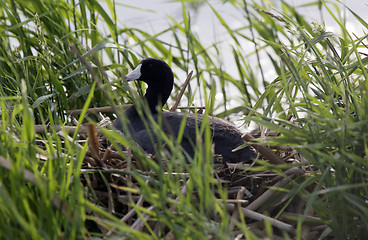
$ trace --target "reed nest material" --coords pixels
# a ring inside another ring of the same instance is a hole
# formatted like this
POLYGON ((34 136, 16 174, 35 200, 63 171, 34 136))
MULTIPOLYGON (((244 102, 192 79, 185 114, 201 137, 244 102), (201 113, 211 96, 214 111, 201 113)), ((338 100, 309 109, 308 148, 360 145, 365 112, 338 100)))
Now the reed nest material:
MULTIPOLYGON (((296 236, 298 220, 303 218, 302 227, 302 239, 311 239, 320 237, 322 232, 328 230, 326 223, 320 220, 310 206, 306 207, 306 201, 300 193, 290 194, 287 190, 292 188, 294 183, 305 176, 316 172, 313 166, 307 165, 308 161, 296 151, 286 146, 272 149, 266 146, 255 143, 254 138, 261 136, 275 136, 279 134, 263 130, 262 134, 259 130, 242 136, 246 141, 250 142, 259 153, 257 159, 270 164, 269 170, 254 171, 260 164, 256 161, 250 164, 241 163, 226 163, 214 165, 214 177, 227 192, 226 208, 231 218, 231 228, 238 239, 246 239, 236 223, 244 222, 247 228, 260 237, 266 237, 265 222, 272 225, 275 239, 279 236, 281 240, 286 233, 292 238, 296 236), (272 166, 281 165, 286 166, 273 171, 272 166)), ((106 139, 96 128, 94 124, 90 123, 80 129, 79 133, 83 143, 88 138, 88 150, 82 168, 83 176, 81 180, 90 193, 88 199, 98 205, 105 206, 107 212, 119 218, 121 222, 129 224, 132 229, 147 232, 145 222, 149 223, 151 229, 165 229, 164 224, 148 214, 138 215, 135 209, 130 207, 132 202, 148 211, 152 211, 156 207, 145 200, 140 191, 140 186, 131 174, 132 167, 142 175, 146 175, 147 179, 156 177, 153 172, 146 169, 140 169, 140 159, 133 155, 128 149, 123 157, 106 143, 106 139), (127 188, 136 190, 135 192, 127 191, 127 188)), ((176 174, 185 179, 181 185, 181 193, 185 195, 187 186, 190 176, 188 172, 168 172, 164 174, 176 174)), ((114 229, 105 229, 102 225, 94 224, 89 231, 110 235, 114 235, 114 229)), ((59 134, 62 138, 69 137, 62 134, 61 127, 54 126, 48 129, 60 130, 59 134)), ((172 212, 179 215, 179 211, 172 206, 167 206, 172 212)), ((167 240, 172 237, 170 231, 165 232, 167 240)), ((73 134, 73 127, 69 127, 66 132, 73 134)), ((176 201, 175 196, 168 195, 167 198, 172 198, 172 201, 176 201)), ((147 180, 145 185, 150 186, 151 182, 147 180)), ((42 128, 39 132, 45 132, 46 128, 42 128)), ((218 201, 224 201, 219 196, 218 201)), ((219 158, 222 156, 213 156, 219 158)))

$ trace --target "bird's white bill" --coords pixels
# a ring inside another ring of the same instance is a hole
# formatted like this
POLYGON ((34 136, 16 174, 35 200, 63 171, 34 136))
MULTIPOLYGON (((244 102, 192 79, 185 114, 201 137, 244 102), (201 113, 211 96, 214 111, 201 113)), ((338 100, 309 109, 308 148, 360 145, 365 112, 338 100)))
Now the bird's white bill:
POLYGON ((139 64, 135 69, 126 75, 124 79, 126 80, 124 81, 133 81, 139 79, 141 75, 141 65, 143 64, 139 64))

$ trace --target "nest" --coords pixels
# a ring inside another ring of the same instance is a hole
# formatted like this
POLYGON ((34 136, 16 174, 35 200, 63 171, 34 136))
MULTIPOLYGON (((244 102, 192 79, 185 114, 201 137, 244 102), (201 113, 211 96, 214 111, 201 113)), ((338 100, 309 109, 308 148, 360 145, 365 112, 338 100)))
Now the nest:
MULTIPOLYGON (((297 186, 296 182, 301 179, 305 179, 309 174, 317 172, 315 168, 297 152, 288 146, 273 148, 258 144, 254 139, 263 136, 275 136, 279 134, 265 129, 243 135, 244 140, 250 143, 259 153, 257 159, 269 165, 268 170, 255 170, 259 166, 259 161, 248 163, 226 163, 214 165, 214 177, 227 192, 226 208, 231 216, 231 227, 237 239, 246 239, 235 223, 244 221, 247 228, 260 237, 267 237, 265 227, 265 221, 273 227, 274 239, 283 239, 285 233, 291 238, 295 238, 297 231, 297 225, 300 218, 304 219, 301 227, 302 239, 318 239, 323 232, 329 229, 325 222, 318 218, 312 208, 307 209, 306 200, 299 194, 290 194, 282 189, 290 189, 297 186)), ((135 205, 150 211, 156 207, 150 204, 139 192, 140 187, 130 173, 133 166, 142 175, 149 177, 154 177, 152 172, 140 168, 139 159, 128 150, 124 152, 125 158, 106 144, 106 140, 91 122, 85 127, 79 128, 82 139, 85 133, 85 139, 89 138, 88 149, 82 168, 83 173, 81 181, 93 194, 88 197, 91 202, 101 206, 105 206, 105 211, 119 218, 121 222, 128 223, 133 230, 148 232, 144 222, 148 222, 155 231, 163 228, 162 223, 156 220, 150 221, 151 216, 145 213, 139 217, 135 209, 131 207, 132 200, 135 205), (135 193, 126 189, 139 189, 135 193)), ((90 220, 86 225, 90 232, 97 232, 106 235, 114 235, 114 229, 106 229, 90 220)), ((181 193, 185 195, 187 190, 187 185, 190 175, 185 172, 175 173, 166 171, 166 174, 180 174, 183 179, 181 186, 181 193)), ((165 239, 174 239, 173 233, 167 230, 165 239)), ((74 127, 68 127, 67 131, 73 132, 74 127)), ((48 126, 53 128, 58 130, 58 126, 48 126)), ((222 156, 215 156, 219 161, 222 156)), ((150 186, 148 179, 145 183, 150 186)), ((219 196, 218 201, 223 201, 219 196)), ((149 156, 154 160, 154 156, 149 156)), ((309 189, 311 193, 314 189, 309 189)), ((87 214, 95 214, 91 212, 87 214)))
MULTIPOLYGON (((301 233, 301 239, 318 239, 325 233, 331 232, 325 221, 319 218, 295 188, 299 186, 298 181, 307 178, 311 173, 315 174, 316 170, 307 160, 296 151, 287 146, 272 148, 258 143, 253 139, 263 136, 271 137, 279 135, 279 133, 264 129, 243 135, 244 140, 253 146, 259 153, 255 162, 251 163, 231 163, 215 164, 213 170, 214 177, 227 193, 225 208, 231 216, 230 227, 236 239, 245 239, 244 233, 236 223, 243 222, 247 228, 260 237, 267 237, 267 225, 271 225, 273 232, 272 239, 284 239, 286 233, 291 239, 297 236, 297 227, 302 218, 301 233), (259 163, 266 163, 268 167, 263 166, 259 163)), ((157 234, 164 235, 166 239, 174 239, 173 233, 164 224, 143 211, 139 213, 131 207, 132 203, 148 212, 154 210, 156 206, 147 201, 140 192, 140 186, 132 175, 132 168, 142 176, 146 175, 147 179, 158 177, 152 175, 153 173, 141 166, 139 157, 133 155, 128 148, 123 157, 109 146, 99 130, 91 123, 81 127, 77 130, 83 142, 88 138, 88 149, 82 168, 83 176, 81 180, 90 194, 86 196, 90 201, 130 226, 133 231, 148 232, 147 225, 157 234)), ((92 220, 88 220, 86 226, 89 234, 115 235, 116 229, 108 229, 92 220)), ((63 134, 62 129, 73 135, 78 127, 66 126, 62 127, 58 126, 36 126, 36 133, 51 129, 57 130, 61 137, 68 137, 63 134)), ((190 174, 186 172, 175 172, 169 171, 164 174, 177 174, 183 179, 180 186, 181 194, 186 195, 190 174)), ((105 108, 89 109, 88 113, 110 112, 116 110, 109 107, 105 108)), ((176 109, 191 75, 190 73, 171 112, 176 109)), ((312 192, 317 183, 312 183, 302 190, 312 192)), ((78 115, 81 111, 75 109, 67 114, 78 115)), ((168 206, 170 211, 180 214, 174 206, 168 206)), ((98 219, 98 214, 91 211, 86 213, 92 215, 98 219)), ((152 183, 148 179, 145 183, 149 188, 152 183)), ((221 156, 213 156, 217 158, 216 162, 221 162, 221 156)), ((175 196, 170 195, 171 200, 176 202, 175 196)), ((208 238, 218 238, 209 234, 208 238)), ((159 160, 152 156, 148 156, 155 160, 159 160)), ((55 204, 60 205, 57 198, 55 204)), ((224 201, 219 196, 218 201, 224 201)), ((215 218, 210 221, 216 222, 215 218)))

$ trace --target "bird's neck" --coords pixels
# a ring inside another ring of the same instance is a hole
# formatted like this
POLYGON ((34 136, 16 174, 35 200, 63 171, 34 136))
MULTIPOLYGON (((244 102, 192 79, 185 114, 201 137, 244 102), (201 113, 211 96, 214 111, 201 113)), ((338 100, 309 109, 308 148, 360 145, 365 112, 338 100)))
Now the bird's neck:
POLYGON ((163 106, 169 98, 172 88, 165 90, 164 87, 158 88, 155 89, 149 86, 146 91, 145 98, 152 114, 158 113, 157 112, 157 107, 159 106, 163 106))

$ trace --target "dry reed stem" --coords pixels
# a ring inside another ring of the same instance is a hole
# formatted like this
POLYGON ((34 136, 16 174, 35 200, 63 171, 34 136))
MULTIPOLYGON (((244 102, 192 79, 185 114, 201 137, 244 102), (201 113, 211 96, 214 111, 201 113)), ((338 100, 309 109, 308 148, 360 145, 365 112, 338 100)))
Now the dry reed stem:
MULTIPOLYGON (((243 205, 241 204, 247 204, 249 201, 248 200, 238 199, 228 199, 227 198, 226 203, 237 204, 243 205)), ((223 200, 221 199, 216 199, 218 200, 216 201, 223 202, 223 200)))
POLYGON ((280 219, 281 219, 286 222, 293 223, 297 223, 298 219, 299 218, 303 217, 304 219, 303 225, 304 224, 308 225, 313 228, 316 227, 323 225, 325 225, 325 223, 320 218, 313 215, 313 212, 309 212, 309 214, 304 216, 305 215, 297 213, 289 212, 285 212, 281 214, 280 219))
MULTIPOLYGON (((142 217, 137 219, 131 226, 131 227, 133 230, 142 231, 144 226, 144 222, 148 222, 147 221, 150 217, 152 215, 147 214, 149 213, 144 212, 142 215, 142 217)), ((151 205, 153 206, 151 206, 147 208, 147 212, 153 211, 155 207, 155 206, 151 205)))
MULTIPOLYGON (((283 222, 279 220, 277 220, 273 218, 259 213, 249 209, 243 208, 241 208, 242 212, 243 212, 244 216, 258 221, 269 221, 270 224, 280 229, 294 234, 295 232, 295 230, 293 226, 289 224, 283 222)), ((235 207, 235 205, 233 204, 227 204, 227 209, 228 207, 229 211, 233 211, 235 207)))
POLYGON ((301 238, 302 240, 306 240, 310 239, 311 230, 309 225, 307 225, 303 224, 301 231, 301 238))
MULTIPOLYGON (((270 197, 276 193, 278 193, 280 192, 275 189, 269 189, 265 192, 250 204, 246 207, 246 209, 255 211, 256 210, 266 202, 270 197)), ((291 180, 297 176, 298 175, 294 173, 286 178, 284 178, 275 184, 274 183, 273 188, 281 188, 288 184, 291 180)))
POLYGON ((115 210, 113 197, 111 189, 111 187, 107 187, 108 199, 108 212, 113 215, 115 215, 115 210))
MULTIPOLYGON (((241 209, 241 204, 239 203, 237 203, 237 208, 234 207, 232 215, 230 221, 230 227, 233 231, 234 229, 235 223, 239 218, 239 212, 241 209)), ((236 200, 241 200, 244 196, 245 190, 247 190, 243 187, 242 187, 238 190, 236 200)))
MULTIPOLYGON (((265 146, 258 144, 251 144, 253 148, 254 148, 260 153, 261 153, 266 160, 269 160, 270 163, 275 164, 285 164, 287 163, 283 160, 275 153, 271 150, 265 146)), ((252 135, 248 133, 247 133, 242 136, 242 137, 246 142, 250 142, 254 141, 255 138, 252 135)))
MULTIPOLYGON (((40 134, 46 133, 47 132, 51 132, 49 131, 54 130, 57 132, 65 130, 68 134, 74 134, 77 129, 78 128, 74 126, 70 126, 52 125, 46 125, 48 126, 40 125, 35 125, 35 133, 40 134)), ((77 133, 86 135, 88 134, 87 127, 85 126, 80 126, 77 133)), ((99 136, 103 135, 103 132, 101 131, 102 130, 96 129, 97 133, 99 136)))
MULTIPOLYGON (((136 210, 135 208, 131 208, 124 216, 124 217, 120 219, 120 222, 126 222, 131 219, 136 214, 136 210)), ((140 195, 135 205, 139 207, 142 207, 144 202, 144 198, 143 195, 140 195)), ((109 236, 114 233, 115 229, 116 228, 109 230, 106 235, 109 236)), ((130 196, 128 196, 128 199, 132 200, 132 197, 130 196)), ((149 184, 149 182, 147 179, 146 184, 149 184)))
POLYGON ((184 93, 186 88, 188 85, 193 73, 193 71, 191 71, 188 75, 177 98, 175 103, 170 110, 172 112, 176 110, 182 97, 184 93))

